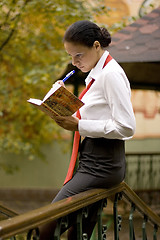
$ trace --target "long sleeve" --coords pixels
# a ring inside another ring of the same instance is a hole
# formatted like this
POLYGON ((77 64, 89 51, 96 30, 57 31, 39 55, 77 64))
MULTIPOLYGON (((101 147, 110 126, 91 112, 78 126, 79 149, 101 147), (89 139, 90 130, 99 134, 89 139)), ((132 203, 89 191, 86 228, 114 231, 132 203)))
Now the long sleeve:
POLYGON ((118 64, 118 68, 114 61, 111 65, 115 65, 108 71, 105 70, 97 80, 94 87, 91 90, 85 97, 84 100, 86 102, 86 106, 82 110, 82 118, 79 122, 79 129, 80 135, 84 136, 93 137, 103 137, 111 139, 120 139, 124 140, 132 137, 135 131, 135 119, 130 98, 130 88, 128 80, 124 72, 118 64), (111 71, 113 67, 114 71, 111 71))

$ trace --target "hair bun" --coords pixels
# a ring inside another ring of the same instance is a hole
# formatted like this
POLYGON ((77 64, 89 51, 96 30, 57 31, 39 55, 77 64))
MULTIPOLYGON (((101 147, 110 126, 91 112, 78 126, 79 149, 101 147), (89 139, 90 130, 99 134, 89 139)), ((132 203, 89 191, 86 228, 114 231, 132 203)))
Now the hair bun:
POLYGON ((103 27, 100 27, 102 36, 103 36, 103 38, 107 40, 108 46, 111 42, 111 36, 107 29, 103 27))

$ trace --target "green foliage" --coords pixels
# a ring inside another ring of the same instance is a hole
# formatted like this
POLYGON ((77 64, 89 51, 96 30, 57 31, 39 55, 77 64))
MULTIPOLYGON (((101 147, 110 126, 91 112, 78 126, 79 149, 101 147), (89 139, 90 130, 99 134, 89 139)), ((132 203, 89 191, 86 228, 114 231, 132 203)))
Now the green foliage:
MULTIPOLYGON (((0 5, 0 127, 0 153, 4 152, 8 152, 20 154, 22 153, 27 155, 29 159, 33 159, 37 155, 42 157, 41 148, 42 144, 48 143, 61 136, 60 128, 47 116, 27 103, 27 99, 31 97, 39 98, 43 98, 54 82, 62 73, 67 64, 68 60, 62 44, 62 39, 64 32, 69 25, 77 20, 86 19, 93 19, 91 16, 99 14, 105 9, 100 0, 91 2, 94 3, 94 7, 85 2, 87 1, 69 0, 1 0, 0 5)), ((6 167, 4 162, 0 159, 0 167, 5 169, 6 167)))
POLYGON ((144 0, 139 10, 139 17, 142 17, 147 14, 150 13, 150 12, 158 7, 159 7, 160 4, 159 1, 155 0, 144 0))

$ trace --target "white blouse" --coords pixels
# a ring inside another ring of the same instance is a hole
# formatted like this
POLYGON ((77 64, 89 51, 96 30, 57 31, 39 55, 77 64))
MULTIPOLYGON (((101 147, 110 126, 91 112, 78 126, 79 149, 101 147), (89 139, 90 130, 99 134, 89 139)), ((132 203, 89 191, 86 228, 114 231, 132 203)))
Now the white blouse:
POLYGON ((113 59, 103 68, 104 63, 109 53, 106 50, 96 65, 90 72, 85 81, 87 86, 93 77, 95 80, 91 87, 83 97, 82 100, 85 104, 80 110, 81 118, 79 121, 78 129, 81 136, 86 137, 97 138, 102 137, 112 139, 120 139, 124 140, 132 137, 135 131, 135 119, 131 102, 130 98, 131 94, 130 85, 126 75, 123 70, 117 62, 113 59))

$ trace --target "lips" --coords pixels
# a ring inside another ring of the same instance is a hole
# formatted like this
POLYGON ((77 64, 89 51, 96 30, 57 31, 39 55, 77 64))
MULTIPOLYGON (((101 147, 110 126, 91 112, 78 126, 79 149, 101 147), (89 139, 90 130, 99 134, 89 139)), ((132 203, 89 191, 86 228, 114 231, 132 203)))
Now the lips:
POLYGON ((82 66, 77 68, 82 69, 85 67, 82 66))

